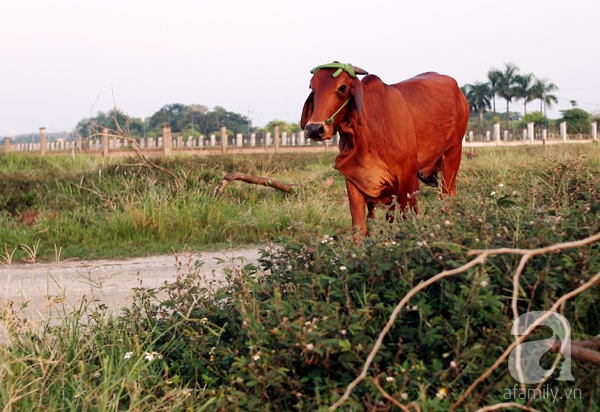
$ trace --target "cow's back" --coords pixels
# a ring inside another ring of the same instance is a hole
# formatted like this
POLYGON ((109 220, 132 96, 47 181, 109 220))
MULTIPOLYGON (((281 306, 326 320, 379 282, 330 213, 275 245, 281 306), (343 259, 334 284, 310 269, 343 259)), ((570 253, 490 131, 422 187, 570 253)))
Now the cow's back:
POLYGON ((418 148, 418 160, 420 166, 425 166, 434 162, 444 153, 453 147, 460 146, 467 127, 469 112, 466 100, 456 81, 451 77, 432 72, 428 72, 389 86, 401 93, 411 115, 416 134, 418 148))

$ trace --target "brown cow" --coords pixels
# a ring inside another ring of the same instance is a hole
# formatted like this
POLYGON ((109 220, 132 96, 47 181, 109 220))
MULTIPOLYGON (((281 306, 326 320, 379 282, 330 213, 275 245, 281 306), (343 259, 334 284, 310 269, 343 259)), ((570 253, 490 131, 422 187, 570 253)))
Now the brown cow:
MULTIPOLYGON (((319 141, 331 139, 336 132, 340 134, 339 151, 333 166, 345 176, 353 227, 366 235, 366 205, 369 218, 374 217, 374 209, 377 204, 392 205, 395 196, 404 212, 408 207, 416 211, 415 197, 419 187, 419 178, 429 185, 437 185, 437 172, 442 171, 442 193, 456 196, 455 182, 461 159, 462 140, 466 130, 469 114, 467 101, 453 78, 435 73, 425 73, 396 84, 388 85, 375 75, 368 75, 361 80, 356 76, 369 74, 363 70, 348 64, 334 63, 314 67, 310 84, 311 92, 303 108, 301 125, 309 138, 319 141)), ((388 211, 388 220, 393 218, 388 211)))

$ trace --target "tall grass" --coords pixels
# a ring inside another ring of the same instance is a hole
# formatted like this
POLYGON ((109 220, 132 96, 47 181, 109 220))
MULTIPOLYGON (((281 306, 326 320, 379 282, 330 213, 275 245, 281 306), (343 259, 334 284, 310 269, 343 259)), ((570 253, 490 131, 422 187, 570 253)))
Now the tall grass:
MULTIPOLYGON (((198 266, 178 271, 175 281, 155 290, 138 289, 135 301, 118 315, 107 314, 102 305, 87 303, 40 322, 32 321, 26 310, 5 302, 0 315, 0 403, 6 411, 37 410, 130 411, 326 409, 358 372, 382 324, 407 289, 442 270, 455 267, 468 260, 467 250, 508 246, 531 248, 584 237, 600 230, 600 151, 598 145, 484 149, 472 160, 465 159, 459 177, 458 198, 439 200, 437 190, 423 188, 419 216, 411 215, 389 227, 380 212, 371 229, 373 236, 358 244, 351 240, 343 180, 330 170, 331 155, 290 157, 232 157, 163 159, 163 164, 185 178, 186 188, 176 193, 166 177, 119 163, 92 170, 44 180, 45 189, 32 187, 31 208, 41 211, 39 220, 31 227, 17 221, 23 210, 5 211, 2 236, 13 235, 10 250, 40 238, 40 248, 29 246, 29 255, 42 255, 43 244, 61 238, 64 250, 89 247, 97 257, 119 247, 142 253, 199 239, 218 242, 252 242, 277 235, 284 247, 280 252, 265 252, 262 269, 249 266, 230 275, 226 284, 218 285, 198 266), (291 182, 310 182, 289 195, 242 184, 232 184, 220 198, 212 199, 210 192, 223 173, 234 169, 291 182), (331 187, 321 183, 329 176, 335 176, 331 187), (82 228, 68 228, 76 220, 82 228)), ((433 285, 414 299, 395 326, 370 373, 394 398, 417 401, 425 411, 444 411, 511 341, 511 277, 519 262, 515 256, 503 256, 458 277, 433 285)), ((519 298, 519 311, 541 309, 600 270, 600 244, 532 259, 523 275, 519 298)), ((597 286, 562 308, 572 325, 575 340, 597 336, 600 319, 597 286)), ((567 411, 594 410, 600 395, 597 368, 576 361, 574 371, 577 381, 559 384, 583 389, 584 399, 561 400, 558 407, 567 411)), ((505 388, 515 383, 503 367, 464 406, 467 411, 502 401, 505 388)), ((364 381, 346 406, 348 411, 391 407, 372 383, 364 381)), ((539 400, 533 407, 545 411, 556 411, 557 405, 539 400)), ((24 171, 11 166, 10 179, 24 171)))
MULTIPOLYGON (((336 212, 345 203, 343 178, 331 170, 333 154, 306 155, 244 155, 162 158, 157 163, 172 171, 185 182, 183 189, 178 190, 168 175, 136 165, 134 159, 110 162, 82 156, 85 160, 75 160, 65 155, 42 160, 38 157, 6 156, 0 158, 0 239, 11 251, 20 244, 31 244, 40 241, 39 259, 52 259, 56 247, 62 248, 62 257, 116 257, 170 252, 173 247, 182 248, 185 244, 194 249, 207 249, 231 245, 235 246, 262 243, 272 237, 286 232, 293 221, 302 221, 306 230, 319 231, 349 227, 349 216, 336 212), (218 198, 213 198, 213 189, 225 173, 239 171, 303 185, 291 194, 278 193, 272 189, 235 182, 218 198), (330 187, 323 186, 324 179, 334 176, 334 184, 330 187)), ((27 257, 17 248, 14 258, 18 260, 27 257)))

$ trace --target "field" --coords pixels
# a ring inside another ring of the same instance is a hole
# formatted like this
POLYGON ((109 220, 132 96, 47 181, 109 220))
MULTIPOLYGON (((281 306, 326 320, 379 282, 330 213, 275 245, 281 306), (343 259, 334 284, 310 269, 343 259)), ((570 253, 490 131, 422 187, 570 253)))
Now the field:
MULTIPOLYGON (((3 302, 0 323, 0 404, 7 410, 330 410, 369 410, 474 411, 502 403, 510 410, 569 411, 596 411, 600 398, 600 368, 574 357, 571 367, 574 380, 559 380, 564 363, 541 383, 521 385, 509 372, 507 348, 516 340, 510 330, 516 314, 553 309, 569 320, 573 341, 589 341, 600 333, 600 241, 585 240, 600 233, 600 145, 589 144, 539 147, 480 148, 472 159, 464 158, 458 180, 458 198, 439 200, 437 189, 422 187, 418 216, 411 214, 389 226, 380 210, 367 238, 353 242, 343 176, 331 168, 335 153, 159 158, 156 165, 172 173, 138 164, 137 159, 104 159, 92 157, 4 155, 0 159, 0 263, 131 256, 254 245, 266 247, 260 264, 229 272, 225 283, 216 285, 200 265, 181 266, 170 283, 158 288, 139 288, 134 303, 115 316, 92 301, 40 324, 29 320, 26 307, 3 302), (212 194, 221 177, 234 170, 298 185, 290 194, 234 181, 216 199, 212 194), (578 241, 552 250, 536 249, 578 241), (266 248, 268 241, 281 247, 266 248), (379 335, 391 318, 385 334, 379 335)), ((553 329, 547 326, 533 330, 530 340, 554 338, 553 329)), ((564 358, 546 350, 540 361, 545 370, 564 358)))

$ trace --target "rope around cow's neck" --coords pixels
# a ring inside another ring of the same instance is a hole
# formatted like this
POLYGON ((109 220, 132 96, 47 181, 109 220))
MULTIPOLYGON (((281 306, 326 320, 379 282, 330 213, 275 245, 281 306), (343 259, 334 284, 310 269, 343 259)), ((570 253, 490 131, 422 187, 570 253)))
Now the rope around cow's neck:
POLYGON ((349 102, 351 97, 349 97, 339 108, 336 112, 333 113, 331 117, 330 117, 326 120, 326 124, 330 124, 333 123, 335 117, 349 102))

